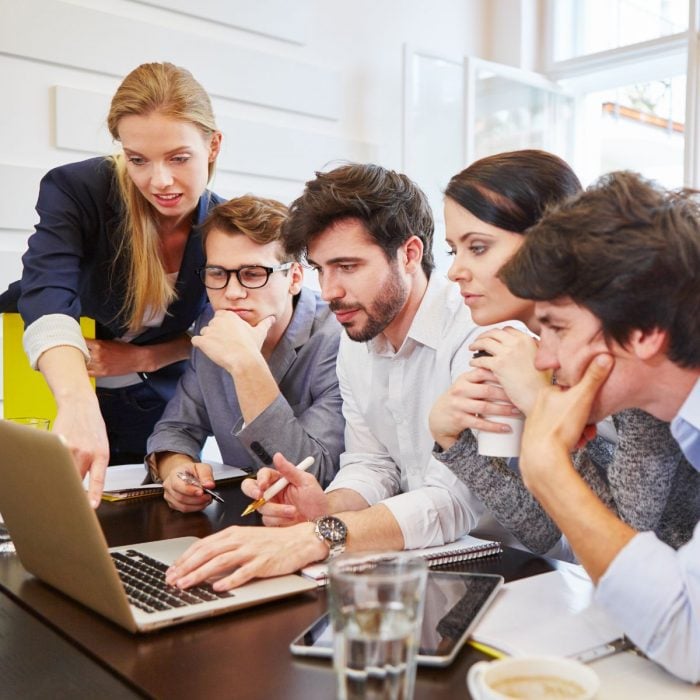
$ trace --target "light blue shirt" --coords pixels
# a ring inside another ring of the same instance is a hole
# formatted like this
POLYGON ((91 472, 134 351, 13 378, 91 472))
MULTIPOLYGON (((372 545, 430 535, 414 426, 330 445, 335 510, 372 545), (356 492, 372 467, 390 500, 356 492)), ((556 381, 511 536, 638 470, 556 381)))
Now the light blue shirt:
MULTIPOLYGON (((635 644, 652 659, 680 678, 695 683, 700 682, 700 523, 697 524, 691 540, 677 551, 662 542, 651 532, 639 533, 619 552, 599 582, 595 599, 621 627, 635 644)), ((671 425, 671 431, 689 462, 700 471, 700 380, 698 380, 671 425)))
POLYGON ((700 471, 700 378, 695 385, 671 423, 671 432, 689 462, 700 471))

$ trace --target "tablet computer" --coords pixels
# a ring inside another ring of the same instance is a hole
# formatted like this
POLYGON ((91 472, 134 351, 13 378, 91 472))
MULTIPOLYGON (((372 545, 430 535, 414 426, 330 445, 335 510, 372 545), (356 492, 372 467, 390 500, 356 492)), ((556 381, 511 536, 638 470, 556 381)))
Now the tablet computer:
MULTIPOLYGON (((504 581, 500 575, 453 572, 442 572, 430 571, 428 577, 424 616, 417 659, 418 664, 432 666, 446 666, 451 663, 480 617, 492 601, 504 581)), ((292 653, 305 656, 332 657, 333 653, 332 627, 328 613, 317 620, 289 645, 292 653)))

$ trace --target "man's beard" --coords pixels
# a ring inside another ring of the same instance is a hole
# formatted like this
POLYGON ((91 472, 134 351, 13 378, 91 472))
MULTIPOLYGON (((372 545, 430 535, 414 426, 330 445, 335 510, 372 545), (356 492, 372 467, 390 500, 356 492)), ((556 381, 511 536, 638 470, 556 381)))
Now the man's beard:
POLYGON ((346 334, 355 342, 366 342, 376 337, 394 320, 405 304, 408 297, 408 289, 402 282, 395 265, 392 265, 390 276, 378 292, 373 303, 369 309, 363 306, 346 305, 341 302, 330 301, 329 307, 332 312, 348 309, 361 309, 366 313, 367 319, 364 325, 358 328, 352 328, 345 326, 346 334))

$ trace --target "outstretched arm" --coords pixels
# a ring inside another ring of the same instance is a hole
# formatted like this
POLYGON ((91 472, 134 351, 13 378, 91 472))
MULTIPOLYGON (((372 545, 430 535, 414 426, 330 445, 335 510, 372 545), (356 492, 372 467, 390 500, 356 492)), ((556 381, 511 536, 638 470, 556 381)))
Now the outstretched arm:
POLYGON ((104 421, 101 415, 95 391, 90 383, 84 357, 81 351, 71 346, 57 346, 45 351, 38 360, 38 366, 45 378, 56 401, 58 411, 53 426, 53 432, 60 433, 67 442, 81 477, 90 472, 88 495, 91 504, 95 509, 99 504, 104 485, 105 473, 109 458, 109 447, 104 421))

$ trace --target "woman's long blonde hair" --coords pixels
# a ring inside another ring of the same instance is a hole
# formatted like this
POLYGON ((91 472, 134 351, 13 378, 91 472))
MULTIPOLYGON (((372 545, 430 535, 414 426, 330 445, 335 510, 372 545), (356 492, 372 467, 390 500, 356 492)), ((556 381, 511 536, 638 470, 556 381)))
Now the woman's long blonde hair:
MULTIPOLYGON (((120 312, 127 320, 128 329, 135 330, 140 327, 147 310, 165 312, 177 295, 167 278, 160 251, 160 244, 154 208, 141 194, 127 173, 124 154, 112 155, 120 193, 124 206, 124 214, 120 234, 120 242, 113 269, 116 273, 118 261, 123 271, 126 293, 120 312)), ((118 124, 123 117, 132 115, 145 116, 154 113, 191 123, 198 127, 206 137, 211 137, 217 130, 209 96, 189 71, 169 63, 147 63, 139 66, 126 76, 113 97, 107 121, 110 133, 115 140, 119 141, 118 124)), ((209 180, 213 175, 215 163, 209 164, 209 180)))

